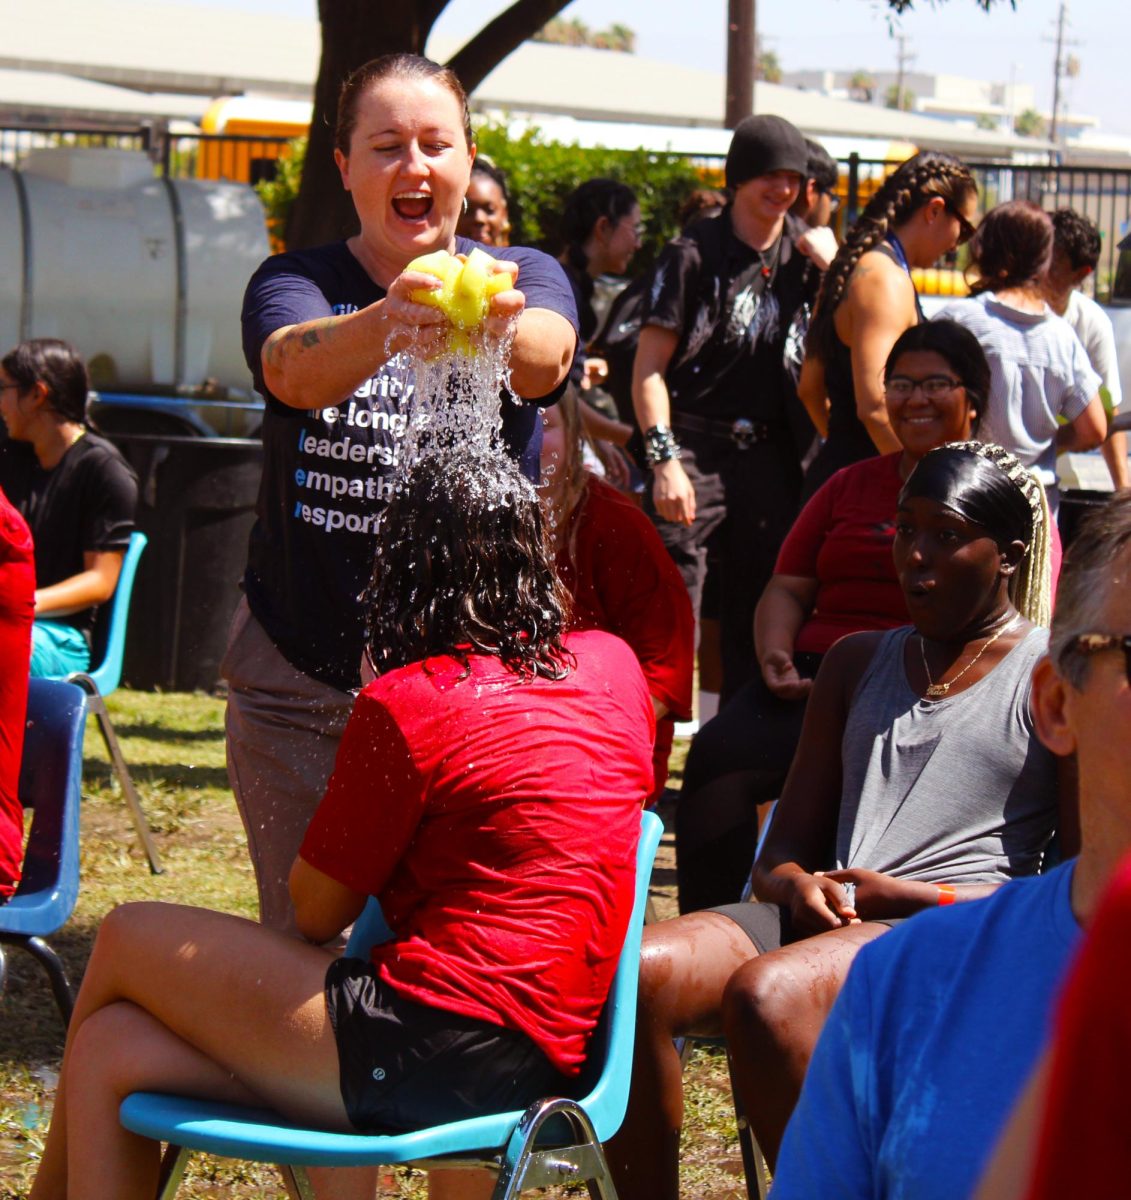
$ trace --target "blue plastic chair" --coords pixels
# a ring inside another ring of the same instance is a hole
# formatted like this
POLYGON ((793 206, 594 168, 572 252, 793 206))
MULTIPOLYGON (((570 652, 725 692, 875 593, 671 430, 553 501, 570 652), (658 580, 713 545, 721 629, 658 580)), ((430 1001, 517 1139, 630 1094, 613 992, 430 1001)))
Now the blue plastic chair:
POLYGON ((87 672, 70 674, 66 679, 82 688, 89 697, 89 709, 96 719, 122 793, 145 851, 152 874, 160 874, 162 869, 153 837, 112 725, 104 699, 120 686, 130 604, 139 560, 147 544, 147 536, 136 530, 131 536, 112 601, 98 612, 93 636, 92 669, 87 672))
MULTIPOLYGON (((658 816, 643 813, 634 908, 605 1011, 593 1036, 591 1054, 577 1087, 584 1099, 546 1098, 521 1111, 489 1115, 397 1135, 333 1134, 283 1122, 273 1113, 159 1094, 135 1093, 124 1100, 119 1111, 122 1125, 137 1134, 178 1147, 158 1197, 171 1200, 182 1177, 189 1149, 202 1150, 217 1155, 279 1164, 298 1197, 313 1197, 303 1166, 343 1166, 411 1164, 421 1167, 487 1167, 499 1171, 495 1200, 510 1200, 529 1188, 586 1182, 593 1197, 616 1200, 601 1144, 617 1132, 626 1111, 633 1053, 641 932, 653 861, 663 828, 658 816)), ((350 948, 355 952, 362 933, 356 930, 350 948)), ((374 916, 368 908, 359 925, 374 916)))
POLYGON ((79 824, 86 697, 80 688, 64 681, 31 679, 18 796, 24 807, 34 813, 25 854, 22 879, 14 896, 0 908, 0 993, 7 973, 3 945, 20 946, 33 955, 47 972, 64 1023, 69 1023, 73 1002, 72 990, 58 954, 43 940, 64 925, 73 911, 79 891, 79 824))

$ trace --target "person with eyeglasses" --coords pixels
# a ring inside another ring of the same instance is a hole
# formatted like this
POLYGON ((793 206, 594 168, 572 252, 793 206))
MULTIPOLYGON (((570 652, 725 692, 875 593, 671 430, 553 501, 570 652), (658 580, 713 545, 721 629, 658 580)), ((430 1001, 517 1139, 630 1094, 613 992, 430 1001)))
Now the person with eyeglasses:
MULTIPOLYGON (((1080 843, 1078 856, 1035 878, 1014 881, 983 902, 925 914, 860 951, 821 1035, 777 1163, 774 1200, 827 1196, 845 1200, 935 1199, 1121 1195, 1124 1176, 1098 1153, 1104 1140, 1117 1147, 1117 1165, 1125 1164, 1127 1140, 1121 1105, 1125 1093, 1126 1059, 1104 1025, 1088 1022, 1089 1042, 1072 1050, 1053 1079, 1045 1145, 1055 1162, 1038 1159, 1041 1175, 1031 1190, 1014 1191, 1010 1159, 991 1161, 993 1149, 1046 1044, 1064 986, 1084 939, 1099 927, 1102 894, 1131 848, 1131 663, 1125 647, 1131 643, 1131 493, 1124 490, 1085 518, 1065 555, 1047 651, 1033 670, 1031 710, 1037 737, 1061 762, 1071 762, 1077 778, 1080 843), (974 1185, 991 1163, 980 1192, 974 1185)), ((1119 980, 1108 974, 1097 981, 1119 1014, 1127 1012, 1119 980)), ((1120 959, 1126 963, 1126 921, 1118 929, 1120 959)))
POLYGON ((931 266, 973 235, 978 188, 967 166, 948 154, 925 152, 910 158, 884 180, 851 228, 825 277, 809 329, 799 386, 800 397, 824 442, 807 470, 803 498, 808 498, 840 468, 861 459, 898 450, 899 444, 888 420, 883 387, 883 367, 894 342, 904 330, 924 320, 910 271, 931 266))
MULTIPOLYGON (((1036 872, 1056 827, 1072 851, 1072 781, 1033 737, 1029 679, 1047 644, 1047 512, 1039 482, 1002 448, 966 441, 932 449, 915 467, 898 496, 892 554, 911 624, 843 637, 825 656, 809 702, 803 733, 768 835, 752 871, 753 899, 646 926, 642 947, 637 1045, 629 1110, 613 1159, 619 1196, 676 1200, 673 1176, 682 1108, 679 1059, 672 1037, 726 1035, 735 1079, 751 1127, 771 1160, 825 1015, 861 945, 887 936, 891 926, 940 906, 964 906, 1015 877, 1036 872)), ((838 1197, 843 1193, 832 1186, 795 1194, 838 1197)))
POLYGON ((805 505, 783 543, 773 574, 759 601, 753 623, 759 673, 737 693, 729 705, 699 731, 687 758, 675 824, 679 905, 683 914, 738 901, 748 877, 758 836, 759 816, 780 793, 800 738, 808 698, 821 660, 837 640, 849 633, 895 628, 907 622, 907 609, 891 557, 897 495, 917 462, 934 447, 973 436, 989 385, 989 366, 975 337, 952 321, 935 321, 911 327, 898 338, 885 367, 885 391, 889 420, 903 448, 899 452, 863 460, 839 471, 805 505))
POLYGON ((30 671, 33 677, 58 677, 89 670, 92 632, 98 607, 112 599, 135 522, 138 493, 137 476, 115 446, 99 434, 87 417, 89 382, 86 364, 73 346, 57 338, 33 338, 20 343, 0 358, 0 410, 6 437, 0 440, 0 486, 29 525, 34 543, 36 588, 30 671))
POLYGON ((616 180, 600 177, 587 180, 571 192, 564 202, 559 230, 562 249, 559 258, 569 280, 578 309, 581 351, 574 359, 569 378, 579 397, 585 430, 597 450, 602 468, 614 484, 627 489, 631 472, 622 451, 632 437, 633 427, 615 416, 615 408, 610 400, 608 412, 593 402, 591 394, 608 376, 608 366, 600 356, 583 352, 598 332, 599 322, 594 305, 596 282, 602 275, 624 276, 634 254, 641 247, 644 228, 639 202, 632 188, 616 180))
POLYGON ((1048 305, 1044 288, 1054 246, 1054 227, 1051 217, 1032 201, 1016 200, 998 206, 987 214, 970 243, 971 296, 945 305, 939 315, 962 323, 979 338, 990 362, 992 383, 984 418, 983 434, 1001 444, 1039 472, 1055 518, 1060 504, 1055 460, 1059 452, 1088 450, 1101 446, 1107 434, 1107 421, 1099 392, 1102 383, 1076 334, 1048 305))

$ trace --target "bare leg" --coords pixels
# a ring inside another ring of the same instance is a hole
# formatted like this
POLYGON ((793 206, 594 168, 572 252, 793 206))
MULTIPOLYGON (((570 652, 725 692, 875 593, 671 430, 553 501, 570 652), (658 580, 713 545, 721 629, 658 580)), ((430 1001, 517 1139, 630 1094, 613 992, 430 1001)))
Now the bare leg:
POLYGON ((41 1167, 31 1194, 34 1200, 71 1196, 120 1198, 147 1193, 131 1189, 152 1169, 149 1149, 117 1124, 117 1097, 124 1091, 147 1088, 267 1105, 286 1116, 333 1130, 350 1131, 339 1090, 337 1053, 323 998, 323 981, 330 953, 236 917, 167 904, 133 904, 114 910, 103 922, 70 1025, 55 1109, 41 1167), (81 1176, 68 1178, 67 1159, 83 1164, 81 1176), (129 1178, 111 1177, 118 1166, 129 1178), (96 1154, 102 1169, 91 1169, 96 1154))
POLYGON ((429 1172, 429 1200, 489 1200, 495 1188, 497 1177, 494 1172, 480 1169, 468 1169, 464 1170, 434 1170, 429 1172))
POLYGON ((640 992, 632 1086, 625 1123, 607 1148, 616 1188, 622 1200, 678 1200, 679 1140, 683 1117, 682 1067, 672 1038, 692 1034, 715 1036, 721 1032, 720 1009, 725 984, 735 970, 757 952, 741 928, 727 917, 711 912, 698 912, 645 928, 641 959, 640 992))
POLYGON ((723 1001, 723 1021, 737 1090, 754 1134, 771 1168, 774 1164, 786 1124, 798 1098, 810 1057, 826 1018, 860 947, 888 930, 888 925, 866 923, 822 933, 758 958, 738 969, 727 985, 723 1001))

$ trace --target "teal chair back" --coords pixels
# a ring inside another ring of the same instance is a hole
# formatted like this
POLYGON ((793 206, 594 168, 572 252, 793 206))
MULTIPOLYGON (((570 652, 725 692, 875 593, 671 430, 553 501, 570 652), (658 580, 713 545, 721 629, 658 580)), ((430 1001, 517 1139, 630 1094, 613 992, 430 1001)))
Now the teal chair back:
MULTIPOLYGON (((604 1014, 591 1042, 590 1060, 578 1089, 582 1099, 563 1098, 541 1101, 526 1110, 492 1114, 397 1135, 331 1134, 284 1122, 270 1112, 152 1093, 133 1093, 120 1106, 120 1120, 126 1128, 142 1136, 227 1157, 306 1166, 354 1166, 380 1164, 494 1164, 508 1181, 497 1194, 513 1196, 525 1188, 566 1181, 584 1182, 587 1170, 601 1173, 595 1194, 612 1195, 600 1144, 618 1131, 627 1107, 635 1033, 640 944, 653 862, 664 826, 654 813, 644 812, 638 852, 634 908, 604 1014), (578 1151, 576 1170, 564 1167, 574 1150, 578 1151), (548 1139, 553 1149, 539 1152, 538 1145, 548 1139)), ((183 1168, 183 1152, 162 1196, 172 1196, 183 1168)), ((376 914, 367 909, 355 931, 355 944, 376 914)))
POLYGON ((120 684, 121 679, 130 605, 138 564, 147 543, 146 535, 136 530, 131 536, 122 564, 117 585, 111 601, 96 617, 92 650, 92 668, 87 674, 103 697, 112 694, 120 684))

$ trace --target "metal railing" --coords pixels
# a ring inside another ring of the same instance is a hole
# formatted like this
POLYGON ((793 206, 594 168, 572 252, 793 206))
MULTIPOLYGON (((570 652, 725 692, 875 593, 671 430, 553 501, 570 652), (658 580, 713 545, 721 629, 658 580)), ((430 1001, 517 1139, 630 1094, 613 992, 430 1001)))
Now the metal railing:
MULTIPOLYGON (((1050 212, 1060 208, 1071 208, 1089 217, 1099 228, 1102 243, 1100 263, 1090 281, 1096 298, 1106 299, 1110 293, 1119 256, 1118 243, 1131 229, 1131 170, 1122 168, 1008 164, 966 161, 979 186, 979 210, 984 212, 1007 200, 1028 199, 1050 212)), ((854 155, 842 161, 842 182, 841 229, 847 228, 890 172, 900 165, 896 162, 862 159, 854 155)))
MULTIPOLYGON (((0 127, 0 165, 15 167, 34 149, 52 146, 101 146, 144 151, 153 159, 155 172, 165 177, 228 180, 254 184, 275 178, 279 156, 286 155, 289 137, 218 134, 185 134, 145 123, 133 129, 109 128, 52 128, 28 125, 0 127)), ((1122 168, 1003 164, 999 162, 967 162, 979 184, 979 206, 982 212, 1008 199, 1022 198, 1034 201, 1049 211, 1068 206, 1090 217, 1098 226, 1102 239, 1101 261, 1093 278, 1094 294, 1103 299, 1110 293, 1118 257, 1117 244, 1131 229, 1131 170, 1122 168)), ((840 161, 842 205, 837 216, 838 233, 846 229, 898 162, 863 158, 854 154, 840 161)), ((942 290, 953 284, 940 277, 942 290)))

